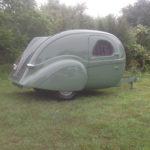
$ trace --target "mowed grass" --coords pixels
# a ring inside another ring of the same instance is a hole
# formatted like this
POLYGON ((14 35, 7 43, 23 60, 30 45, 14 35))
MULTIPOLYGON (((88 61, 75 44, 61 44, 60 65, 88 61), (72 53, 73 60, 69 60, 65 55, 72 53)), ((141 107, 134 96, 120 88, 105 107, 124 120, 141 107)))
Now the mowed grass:
POLYGON ((56 100, 52 93, 38 94, 31 89, 27 89, 25 88, 21 89, 15 86, 9 81, 7 79, 10 68, 2 66, 4 67, 0 67, 0 150, 150 150, 150 75, 146 74, 139 75, 140 79, 137 83, 134 84, 134 89, 131 91, 128 84, 124 84, 120 87, 116 87, 92 91, 87 91, 81 92, 75 100, 65 101, 56 100))

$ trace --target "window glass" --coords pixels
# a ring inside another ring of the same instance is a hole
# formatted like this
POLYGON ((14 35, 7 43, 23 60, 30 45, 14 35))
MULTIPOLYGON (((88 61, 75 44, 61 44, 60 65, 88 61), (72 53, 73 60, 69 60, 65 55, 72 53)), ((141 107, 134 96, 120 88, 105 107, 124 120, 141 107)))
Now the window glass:
POLYGON ((93 54, 95 56, 109 56, 113 54, 113 47, 108 41, 104 40, 100 40, 98 41, 97 42, 95 46, 94 45, 93 54))

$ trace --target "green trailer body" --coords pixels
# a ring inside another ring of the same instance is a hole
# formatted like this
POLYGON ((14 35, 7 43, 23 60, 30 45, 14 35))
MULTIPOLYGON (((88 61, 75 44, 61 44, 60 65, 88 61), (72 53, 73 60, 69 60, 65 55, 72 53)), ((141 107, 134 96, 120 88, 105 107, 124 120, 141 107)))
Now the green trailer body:
POLYGON ((109 33, 99 31, 91 30, 68 30, 49 37, 37 37, 32 40, 27 47, 23 53, 18 59, 14 66, 13 70, 9 78, 13 82, 19 85, 27 87, 31 87, 37 89, 43 89, 56 91, 60 91, 60 94, 70 98, 69 95, 74 91, 80 91, 84 89, 95 89, 112 87, 117 85, 122 82, 122 78, 125 67, 126 61, 126 57, 124 49, 122 44, 118 38, 113 35, 109 33))

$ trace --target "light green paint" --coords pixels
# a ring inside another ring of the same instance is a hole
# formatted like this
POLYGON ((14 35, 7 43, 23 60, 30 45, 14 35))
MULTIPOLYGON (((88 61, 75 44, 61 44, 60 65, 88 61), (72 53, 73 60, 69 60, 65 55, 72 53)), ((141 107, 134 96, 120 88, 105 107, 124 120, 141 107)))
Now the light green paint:
POLYGON ((85 88, 104 88, 108 87, 115 86, 120 82, 125 67, 125 63, 126 58, 124 49, 121 43, 118 38, 111 34, 105 32, 90 30, 70 30, 55 35, 50 37, 42 37, 34 38, 30 43, 24 52, 18 64, 17 65, 17 69, 12 72, 10 78, 13 82, 23 86, 37 88, 53 90, 66 91, 79 91, 85 88), (107 40, 112 44, 114 51, 111 56, 100 56, 98 57, 92 56, 92 51, 95 44, 97 40, 107 40), (31 64, 31 67, 27 67, 27 64, 31 64), (32 57, 28 60, 27 60, 29 56, 32 57))

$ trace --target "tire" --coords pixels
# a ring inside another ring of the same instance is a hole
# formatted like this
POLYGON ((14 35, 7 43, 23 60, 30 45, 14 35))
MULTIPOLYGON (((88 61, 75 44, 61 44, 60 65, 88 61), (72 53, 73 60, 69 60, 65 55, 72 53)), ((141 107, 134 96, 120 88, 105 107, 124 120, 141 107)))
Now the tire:
POLYGON ((74 99, 76 95, 76 92, 72 92, 62 91, 58 91, 58 97, 59 99, 68 100, 74 99))

